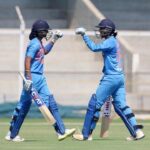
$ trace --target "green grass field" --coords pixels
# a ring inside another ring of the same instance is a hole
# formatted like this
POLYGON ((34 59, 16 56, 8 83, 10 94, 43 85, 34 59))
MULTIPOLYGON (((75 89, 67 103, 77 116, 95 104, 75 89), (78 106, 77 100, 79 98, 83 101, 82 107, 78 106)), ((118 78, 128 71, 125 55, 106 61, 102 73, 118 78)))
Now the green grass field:
MULTIPOLYGON (((27 119, 22 127, 20 134, 20 135, 26 139, 25 142, 19 143, 9 142, 4 140, 5 135, 8 130, 9 124, 9 120, 7 119, 0 119, 0 150, 150 150, 150 121, 142 121, 145 127, 144 130, 146 137, 143 139, 139 141, 135 141, 129 142, 124 139, 128 136, 128 134, 127 130, 124 126, 121 121, 114 121, 111 123, 110 130, 110 134, 109 138, 105 139, 103 139, 99 138, 100 126, 100 124, 98 124, 93 136, 93 141, 76 141, 71 138, 71 137, 63 141, 59 142, 55 133, 52 127, 47 124, 44 119, 27 119)), ((65 119, 64 121, 66 125, 66 127, 71 128, 73 127, 82 129, 82 121, 84 120, 72 119, 65 119)))

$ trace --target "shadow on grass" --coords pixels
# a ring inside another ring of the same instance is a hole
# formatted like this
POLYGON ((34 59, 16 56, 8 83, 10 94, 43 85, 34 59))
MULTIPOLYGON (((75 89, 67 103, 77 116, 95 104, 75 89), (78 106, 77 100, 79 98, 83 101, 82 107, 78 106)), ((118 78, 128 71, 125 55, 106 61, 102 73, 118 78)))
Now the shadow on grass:
POLYGON ((32 142, 38 142, 41 141, 39 142, 44 141, 46 140, 36 139, 28 139, 24 141, 22 141, 27 143, 32 142))
POLYGON ((122 139, 116 138, 94 138, 93 141, 122 141, 122 139))

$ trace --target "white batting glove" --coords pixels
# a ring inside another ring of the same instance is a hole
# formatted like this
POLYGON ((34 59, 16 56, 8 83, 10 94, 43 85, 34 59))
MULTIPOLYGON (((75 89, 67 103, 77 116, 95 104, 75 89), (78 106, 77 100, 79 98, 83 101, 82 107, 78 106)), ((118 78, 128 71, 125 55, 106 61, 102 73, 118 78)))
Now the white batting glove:
POLYGON ((59 30, 56 30, 53 34, 52 38, 52 42, 55 43, 58 39, 63 37, 63 33, 59 30))
POLYGON ((30 80, 26 80, 24 83, 24 88, 27 92, 28 91, 31 89, 32 85, 33 82, 30 80))
POLYGON ((48 41, 53 35, 53 34, 52 30, 49 30, 46 36, 46 40, 48 41))
POLYGON ((76 27, 75 33, 78 34, 82 36, 85 34, 86 30, 85 28, 81 27, 77 28, 76 27))
POLYGON ((57 30, 53 33, 59 38, 63 37, 63 33, 59 30, 57 30))

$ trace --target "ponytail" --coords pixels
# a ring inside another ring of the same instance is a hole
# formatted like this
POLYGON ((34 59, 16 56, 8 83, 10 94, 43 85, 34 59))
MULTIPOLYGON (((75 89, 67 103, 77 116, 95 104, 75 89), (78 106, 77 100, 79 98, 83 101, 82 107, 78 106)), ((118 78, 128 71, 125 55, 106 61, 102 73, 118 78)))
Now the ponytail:
POLYGON ((37 32, 33 30, 31 30, 31 32, 29 36, 29 39, 31 40, 36 37, 37 37, 37 32))
POLYGON ((116 37, 118 33, 117 32, 113 32, 112 34, 115 38, 116 37))

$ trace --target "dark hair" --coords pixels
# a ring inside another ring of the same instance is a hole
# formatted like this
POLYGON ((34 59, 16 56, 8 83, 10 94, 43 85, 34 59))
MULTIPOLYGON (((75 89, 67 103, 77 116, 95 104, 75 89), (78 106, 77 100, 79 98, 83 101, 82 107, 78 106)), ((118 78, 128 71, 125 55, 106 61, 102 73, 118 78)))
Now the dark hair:
POLYGON ((30 34, 29 37, 30 41, 31 40, 36 37, 37 37, 37 32, 32 29, 30 34))
POLYGON ((118 33, 116 32, 112 33, 113 36, 116 37, 118 33))

